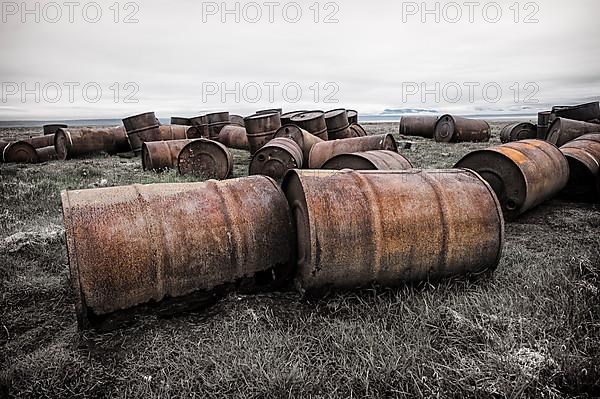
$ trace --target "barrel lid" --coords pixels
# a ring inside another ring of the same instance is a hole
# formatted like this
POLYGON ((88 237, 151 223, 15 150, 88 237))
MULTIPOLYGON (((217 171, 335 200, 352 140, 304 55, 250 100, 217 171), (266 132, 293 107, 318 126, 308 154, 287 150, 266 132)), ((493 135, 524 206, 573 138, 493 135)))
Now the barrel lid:
POLYGON ((291 118, 292 122, 300 122, 312 120, 324 117, 325 113, 322 111, 307 111, 309 112, 304 112, 294 116, 291 118))
POLYGON ((204 139, 199 139, 193 141, 182 149, 178 158, 178 170, 181 175, 189 174, 211 179, 216 179, 221 180, 225 179, 231 174, 233 167, 233 158, 230 151, 223 145, 215 141, 204 139))
POLYGON ((341 109, 336 109, 328 111, 324 115, 326 119, 334 118, 339 116, 342 115, 347 115, 347 113, 346 109, 343 109, 339 108, 341 109))

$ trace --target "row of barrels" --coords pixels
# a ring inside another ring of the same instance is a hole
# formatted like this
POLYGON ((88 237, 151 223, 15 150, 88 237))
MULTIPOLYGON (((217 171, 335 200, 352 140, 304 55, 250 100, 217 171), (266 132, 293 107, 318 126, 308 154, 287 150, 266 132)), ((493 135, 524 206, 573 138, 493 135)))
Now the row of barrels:
POLYGON ((62 192, 62 198, 71 276, 80 328, 103 327, 115 320, 134 317, 137 308, 163 313, 164 307, 174 306, 177 311, 205 305, 232 289, 254 292, 296 287, 303 294, 318 295, 333 290, 348 290, 375 284, 391 286, 417 281, 442 279, 455 275, 479 273, 497 268, 502 254, 505 220, 512 220, 572 186, 599 193, 600 135, 587 135, 560 149, 544 140, 532 139, 493 147, 468 154, 449 170, 414 170, 410 164, 390 167, 380 164, 377 170, 289 170, 280 183, 267 176, 251 176, 239 179, 198 183, 143 185, 62 192), (594 157, 596 167, 585 160, 594 157))

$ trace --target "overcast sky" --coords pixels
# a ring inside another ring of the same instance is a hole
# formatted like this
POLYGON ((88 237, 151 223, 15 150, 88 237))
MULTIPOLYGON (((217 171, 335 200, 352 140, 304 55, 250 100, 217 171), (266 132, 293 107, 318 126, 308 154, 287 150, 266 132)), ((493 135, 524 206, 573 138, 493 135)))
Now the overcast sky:
MULTIPOLYGON (((378 114, 387 109, 418 108, 445 112, 536 111, 552 104, 569 104, 600 99, 600 23, 600 2, 596 0, 546 0, 533 3, 512 1, 480 2, 470 7, 463 2, 440 2, 428 1, 426 7, 434 12, 424 15, 423 2, 345 0, 334 3, 310 1, 282 2, 268 6, 263 1, 238 3, 238 13, 224 14, 222 4, 192 0, 146 0, 133 4, 116 0, 80 3, 72 9, 74 22, 69 21, 69 7, 59 0, 58 7, 38 3, 39 13, 22 14, 21 2, 3 2, 0 32, 1 120, 104 118, 119 118, 153 109, 161 118, 174 115, 193 116, 212 110, 225 110, 246 115, 263 108, 282 107, 286 110, 303 109, 357 108, 362 114, 378 114), (303 12, 298 22, 292 24, 298 8, 303 12), (98 8, 103 12, 99 22, 93 22, 98 8), (263 17, 256 21, 258 3, 263 17), (75 84, 71 98, 68 82, 75 84), (126 102, 126 95, 131 94, 134 102, 126 102), (269 10, 273 10, 273 22, 269 22, 269 10), (271 104, 269 84, 275 96, 271 104), (134 23, 123 22, 129 14, 134 23), (118 86, 120 92, 116 102, 114 96, 118 86), (58 8, 62 14, 55 23, 58 8), (32 91, 23 98, 25 88, 32 91), (222 89, 229 90, 224 99, 222 89), (103 93, 97 97, 96 87, 103 93), (87 98, 83 88, 87 84, 87 98)), ((226 8, 234 11, 237 3, 229 1, 226 8)), ((27 0, 29 10, 35 10, 36 3, 27 0)))

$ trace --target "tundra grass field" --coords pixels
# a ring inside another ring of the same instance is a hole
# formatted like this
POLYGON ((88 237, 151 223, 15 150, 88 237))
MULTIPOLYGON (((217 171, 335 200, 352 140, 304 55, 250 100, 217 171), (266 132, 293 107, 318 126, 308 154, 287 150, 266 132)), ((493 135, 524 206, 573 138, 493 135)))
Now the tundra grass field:
MULTIPOLYGON (((108 333, 78 332, 71 289, 60 201, 60 191, 120 185, 193 181, 173 172, 158 174, 142 171, 141 160, 102 156, 78 160, 32 165, 0 164, 0 397, 235 397, 239 398, 322 397, 541 397, 600 397, 600 205, 552 200, 507 225, 503 257, 497 271, 474 278, 459 277, 441 282, 428 282, 391 289, 374 287, 357 292, 332 294, 320 300, 306 300, 293 291, 250 296, 232 293, 210 309, 168 318, 147 317, 130 326, 108 333)), ((490 144, 439 144, 427 139, 411 138, 413 148, 400 150, 419 168, 450 168, 466 153, 490 144)), ((235 178, 247 174, 249 155, 235 151, 235 178)), ((398 123, 365 124, 369 133, 398 132, 398 123)), ((28 129, 3 129, 0 137, 27 137, 28 129)), ((509 122, 493 122, 493 144, 499 144, 499 129, 509 122)))

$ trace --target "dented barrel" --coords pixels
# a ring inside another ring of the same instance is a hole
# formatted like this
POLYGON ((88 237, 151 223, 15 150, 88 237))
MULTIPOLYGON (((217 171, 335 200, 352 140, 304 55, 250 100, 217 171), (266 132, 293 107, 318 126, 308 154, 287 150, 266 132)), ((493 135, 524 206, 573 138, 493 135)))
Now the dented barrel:
POLYGON ((70 128, 60 128, 54 137, 54 146, 59 160, 63 160, 75 158, 82 156, 103 152, 111 154, 121 153, 131 151, 127 134, 123 126, 108 128, 99 128, 95 129, 87 128, 76 129, 70 128))
POLYGON ((401 117, 399 131, 400 134, 406 136, 412 136, 434 139, 435 128, 439 118, 439 116, 423 115, 407 115, 401 117))
POLYGON ((319 171, 294 171, 287 173, 282 186, 291 208, 297 231, 297 285, 302 291, 317 294, 329 289, 350 289, 368 286, 373 283, 388 286, 431 279, 440 279, 456 275, 480 273, 497 267, 502 253, 504 230, 502 211, 494 193, 487 183, 476 173, 467 170, 395 171, 391 172, 319 171))
POLYGON ((268 176, 276 180, 282 179, 286 172, 292 169, 301 169, 303 166, 303 155, 302 150, 296 142, 289 138, 275 138, 268 143, 255 153, 250 163, 249 172, 250 175, 263 175, 268 176))
POLYGON ((244 118, 248 140, 251 154, 254 154, 271 140, 274 138, 276 132, 281 126, 280 113, 270 113, 268 114, 257 114, 244 118))
POLYGON ((514 123, 506 126, 501 130, 500 137, 502 143, 506 143, 518 141, 528 139, 533 139, 537 138, 537 127, 531 123, 514 123))
POLYGON ((291 123, 296 125, 314 135, 325 141, 329 140, 328 139, 328 130, 327 125, 325 119, 325 113, 321 111, 307 111, 294 116, 291 119, 291 123))
POLYGON ((557 118, 551 124, 548 132, 547 141, 560 147, 572 140, 583 135, 593 133, 600 133, 600 125, 596 124, 561 118, 557 118))
POLYGON ((145 304, 152 305, 151 309, 159 309, 163 301, 193 306, 198 294, 209 293, 245 279, 253 280, 256 285, 270 284, 273 273, 286 268, 293 255, 292 244, 295 240, 286 198, 274 181, 266 177, 250 177, 242 179, 219 182, 143 185, 62 192, 62 202, 72 285, 76 302, 76 312, 80 328, 93 327, 128 309, 145 304))
POLYGON ((413 169, 413 167, 410 161, 402 155, 397 152, 386 150, 377 150, 375 151, 358 152, 354 153, 337 155, 325 163, 321 168, 328 170, 337 170, 350 169, 362 171, 363 170, 388 170, 386 171, 413 169))
POLYGON ((223 128, 219 134, 218 141, 227 147, 230 148, 249 151, 250 149, 246 130, 244 127, 237 125, 228 125, 223 128))
POLYGON ((437 142, 486 142, 490 140, 491 136, 491 129, 487 121, 471 119, 449 115, 442 115, 436 124, 434 133, 434 137, 437 142))
POLYGON ((394 138, 391 134, 386 134, 382 135, 377 135, 339 140, 329 141, 318 143, 314 145, 310 153, 309 158, 308 168, 313 169, 320 169, 323 164, 335 156, 340 154, 378 150, 388 150, 398 152, 397 144, 394 138))
POLYGON ((142 166, 145 171, 162 171, 168 169, 173 169, 177 167, 178 158, 182 149, 194 140, 185 139, 183 140, 174 140, 144 143, 142 149, 142 166))
POLYGON ((466 156, 456 164, 455 168, 467 168, 478 172, 491 186, 497 195, 507 219, 513 220, 520 215, 540 204, 551 199, 565 187, 569 179, 569 166, 565 157, 557 147, 550 143, 540 140, 526 140, 518 142, 502 145, 472 152, 466 156))
POLYGON ((318 143, 323 142, 323 140, 312 134, 302 129, 295 125, 285 125, 280 128, 276 133, 275 138, 289 138, 296 142, 301 149, 303 156, 303 165, 308 165, 310 152, 313 146, 318 143))
POLYGON ((565 155, 568 161, 570 170, 570 177, 567 185, 563 192, 566 196, 573 199, 591 201, 596 201, 600 200, 600 134, 588 134, 569 142, 560 148, 561 152, 565 155))
POLYGON ((192 175, 208 179, 224 180, 230 176, 233 171, 234 162, 232 153, 221 143, 211 140, 202 138, 202 139, 193 140, 180 151, 177 163, 178 170, 181 175, 192 175))

